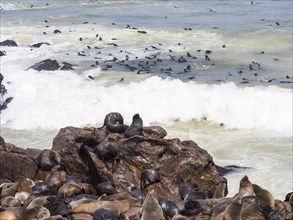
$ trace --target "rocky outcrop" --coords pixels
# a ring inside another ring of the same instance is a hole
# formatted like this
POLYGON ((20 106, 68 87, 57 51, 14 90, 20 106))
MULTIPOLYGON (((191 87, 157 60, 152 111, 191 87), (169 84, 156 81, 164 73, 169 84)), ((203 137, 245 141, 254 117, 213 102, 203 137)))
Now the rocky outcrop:
POLYGON ((27 155, 25 150, 8 143, 5 143, 4 139, 2 138, 1 137, 0 146, 0 179, 8 179, 12 181, 17 180, 15 179, 19 176, 25 176, 25 177, 33 179, 35 176, 37 172, 38 168, 38 164, 31 158, 27 155))
POLYGON ((118 192, 126 188, 135 187, 140 188, 140 173, 147 169, 153 169, 158 171, 161 176, 161 180, 154 188, 157 192, 157 194, 173 200, 179 199, 178 187, 176 179, 179 174, 191 187, 199 191, 205 192, 211 196, 214 194, 215 186, 226 180, 219 175, 212 157, 204 150, 192 141, 181 141, 178 139, 163 139, 167 132, 162 128, 158 126, 143 128, 144 136, 136 136, 129 138, 125 138, 123 134, 112 133, 102 128, 78 128, 70 127, 62 128, 53 141, 53 145, 52 150, 60 153, 65 170, 71 175, 77 175, 84 179, 88 177, 94 186, 106 181, 110 182, 118 192))

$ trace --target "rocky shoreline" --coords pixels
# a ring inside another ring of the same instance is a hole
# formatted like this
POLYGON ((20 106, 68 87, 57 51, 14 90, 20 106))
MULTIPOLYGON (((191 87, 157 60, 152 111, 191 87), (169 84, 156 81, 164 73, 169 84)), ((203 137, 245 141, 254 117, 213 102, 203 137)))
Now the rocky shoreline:
POLYGON ((1 198, 0 219, 95 219, 144 219, 243 219, 292 219, 293 196, 290 192, 283 201, 275 200, 270 192, 250 182, 246 175, 240 181, 239 191, 233 198, 228 198, 227 179, 223 176, 231 169, 217 166, 207 151, 201 148, 193 141, 182 141, 178 138, 172 139, 165 139, 167 133, 161 126, 142 127, 142 120, 137 124, 137 114, 131 126, 123 125, 123 117, 118 113, 111 113, 106 116, 104 126, 100 128, 89 127, 85 128, 69 127, 62 128, 53 140, 52 148, 43 150, 27 148, 23 149, 6 142, 0 136, 0 192, 1 198))

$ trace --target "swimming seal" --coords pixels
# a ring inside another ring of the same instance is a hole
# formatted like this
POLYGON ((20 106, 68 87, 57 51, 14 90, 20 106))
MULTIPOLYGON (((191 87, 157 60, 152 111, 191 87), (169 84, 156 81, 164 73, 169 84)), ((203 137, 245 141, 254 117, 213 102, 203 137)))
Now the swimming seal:
POLYGON ((160 173, 157 171, 153 169, 146 169, 141 173, 140 188, 142 190, 144 190, 145 187, 152 184, 157 183, 160 181, 160 173))
POLYGON ((143 131, 143 123, 142 119, 141 119, 139 114, 135 114, 133 117, 132 122, 132 124, 128 127, 124 133, 124 136, 127 138, 131 137, 136 135, 143 136, 142 129, 143 131))
POLYGON ((157 199, 154 195, 154 191, 150 191, 147 195, 142 207, 142 215, 141 220, 164 220, 163 211, 159 204, 157 199))
POLYGON ((124 133, 125 131, 128 127, 127 125, 124 125, 124 120, 121 114, 117 112, 112 112, 108 114, 105 117, 104 121, 104 125, 101 127, 106 127, 107 130, 111 132, 120 133, 124 133))

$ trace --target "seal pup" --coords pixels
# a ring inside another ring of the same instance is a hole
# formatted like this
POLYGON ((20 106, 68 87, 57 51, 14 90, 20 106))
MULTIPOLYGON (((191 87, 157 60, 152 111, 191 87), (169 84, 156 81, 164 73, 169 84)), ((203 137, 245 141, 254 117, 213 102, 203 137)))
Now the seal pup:
POLYGON ((111 184, 112 183, 110 183, 106 181, 107 182, 102 182, 97 185, 96 188, 97 194, 101 196, 101 195, 105 194, 108 195, 112 195, 118 192, 117 191, 111 184))
POLYGON ((149 185, 160 182, 160 173, 157 171, 153 169, 146 169, 141 173, 140 188, 142 190, 143 190, 149 185))
POLYGON ((100 209, 96 210, 93 214, 93 220, 118 220, 118 215, 114 212, 110 210, 106 209, 100 209))
POLYGON ((160 205, 163 210, 164 215, 169 217, 171 218, 176 215, 180 213, 180 211, 176 204, 173 202, 172 201, 161 198, 158 198, 159 205, 160 205))
POLYGON ((70 181, 62 185, 59 189, 57 193, 57 198, 69 198, 74 196, 75 195, 82 194, 83 192, 81 187, 77 184, 72 181, 70 181))
POLYGON ((143 131, 143 123, 142 119, 141 119, 139 114, 135 114, 133 117, 132 122, 132 124, 125 130, 124 135, 127 139, 128 138, 136 135, 143 136, 142 129, 143 131))
POLYGON ((248 177, 245 175, 240 181, 238 193, 243 195, 243 197, 248 196, 254 196, 255 194, 253 188, 253 186, 248 177))
POLYGON ((153 190, 148 192, 145 200, 142 207, 142 215, 141 220, 164 220, 163 210, 162 209, 158 202, 158 201, 154 194, 154 192, 153 190))
POLYGON ((241 220, 242 212, 243 201, 242 203, 243 196, 240 194, 236 194, 233 200, 226 208, 224 212, 223 220, 241 220))
POLYGON ((111 132, 120 133, 124 133, 125 131, 128 127, 127 125, 124 125, 124 120, 121 114, 117 112, 111 112, 105 116, 104 123, 102 127, 106 127, 107 130, 111 132))
POLYGON ((177 179, 179 186, 179 193, 182 200, 191 200, 206 199, 207 197, 207 195, 203 192, 196 191, 189 187, 187 185, 184 180, 184 179, 179 176, 178 175, 177 179))
POLYGON ((0 219, 11 220, 23 220, 36 218, 42 206, 35 206, 34 208, 28 209, 24 207, 17 207, 7 208, 5 211, 1 212, 0 213, 0 219))
POLYGON ((12 196, 7 196, 1 199, 1 206, 4 207, 20 207, 21 205, 19 200, 12 196))

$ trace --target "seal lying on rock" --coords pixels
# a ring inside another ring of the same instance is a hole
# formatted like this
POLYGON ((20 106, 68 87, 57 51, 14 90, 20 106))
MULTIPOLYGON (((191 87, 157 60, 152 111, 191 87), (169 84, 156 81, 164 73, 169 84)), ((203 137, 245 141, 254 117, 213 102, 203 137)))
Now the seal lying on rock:
POLYGON ((111 132, 120 133, 124 133, 125 131, 128 127, 127 125, 124 125, 124 120, 121 114, 117 112, 112 112, 108 114, 105 117, 104 121, 104 125, 101 127, 106 127, 107 130, 111 132))

